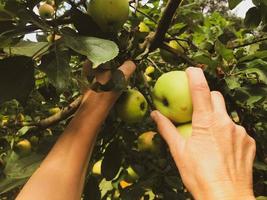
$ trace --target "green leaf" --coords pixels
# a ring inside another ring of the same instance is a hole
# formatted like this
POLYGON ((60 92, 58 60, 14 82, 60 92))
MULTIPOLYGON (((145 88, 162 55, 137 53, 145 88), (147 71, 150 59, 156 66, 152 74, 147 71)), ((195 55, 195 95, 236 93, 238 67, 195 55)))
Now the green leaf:
POLYGON ((39 166, 44 157, 45 156, 33 153, 30 155, 26 157, 21 157, 17 154, 15 152, 11 152, 8 156, 6 160, 6 166, 4 170, 5 178, 0 183, 0 194, 2 194, 23 184, 27 181, 27 180, 39 166))
POLYGON ((9 20, 13 19, 14 15, 12 13, 5 9, 5 6, 1 4, 1 1, 0 3, 0 21, 9 20))
POLYGON ((38 54, 41 54, 47 51, 50 45, 48 42, 38 42, 24 41, 20 41, 20 42, 16 44, 13 46, 4 48, 4 52, 5 52, 12 55, 22 55, 30 57, 33 57, 38 51, 38 54))
POLYGON ((254 163, 253 167, 258 170, 265 171, 267 171, 267 165, 266 164, 262 162, 257 161, 255 162, 254 163))
POLYGON ((71 76, 70 77, 71 69, 69 65, 70 60, 70 56, 69 51, 59 51, 55 52, 52 52, 42 57, 41 64, 39 67, 42 71, 46 73, 48 77, 48 79, 59 91, 63 91, 67 89, 67 88, 70 84, 71 76))
POLYGON ((231 49, 227 49, 218 39, 215 44, 215 49, 218 54, 222 56, 222 58, 223 58, 228 61, 232 61, 230 60, 234 59, 234 57, 233 50, 231 49))
POLYGON ((207 69, 211 70, 209 69, 215 69, 218 65, 219 64, 216 60, 212 60, 212 58, 210 58, 210 56, 203 53, 198 53, 194 55, 193 59, 195 62, 208 65, 210 67, 207 69))
POLYGON ((251 8, 247 11, 246 16, 244 20, 245 25, 249 28, 256 28, 260 23, 262 18, 261 14, 261 10, 257 7, 253 7, 251 8))
POLYGON ((242 0, 228 0, 229 7, 231 10, 235 8, 242 0))
POLYGON ((5 101, 13 99, 16 99, 21 102, 24 103, 34 86, 34 64, 31 58, 30 58, 23 56, 19 56, 15 57, 12 57, 1 60, 0 61, 0 103, 1 103, 5 101))
POLYGON ((265 51, 259 51, 251 55, 246 56, 241 58, 240 60, 239 58, 239 63, 240 63, 256 59, 257 58, 262 59, 266 59, 267 57, 267 50, 263 50, 265 51))
POLYGON ((92 37, 87 37, 75 36, 65 35, 64 37, 64 41, 66 45, 67 46, 73 50, 83 55, 87 56, 89 60, 91 60, 93 64, 93 68, 96 68, 101 64, 111 60, 117 56, 119 52, 118 46, 113 42, 108 40, 92 37))
POLYGON ((101 171, 103 175, 108 181, 111 180, 116 176, 119 171, 121 164, 122 160, 122 156, 120 147, 119 142, 117 139, 116 141, 112 142, 107 148, 104 154, 104 158, 102 162, 101 169, 101 171))
POLYGON ((229 76, 225 78, 226 83, 229 89, 232 90, 236 88, 239 88, 240 86, 239 80, 238 77, 234 76, 229 76))
POLYGON ((243 71, 246 73, 247 78, 251 78, 249 77, 253 78, 256 77, 259 82, 259 83, 263 83, 267 85, 267 77, 263 70, 261 70, 257 68, 250 68, 246 70, 243 71))

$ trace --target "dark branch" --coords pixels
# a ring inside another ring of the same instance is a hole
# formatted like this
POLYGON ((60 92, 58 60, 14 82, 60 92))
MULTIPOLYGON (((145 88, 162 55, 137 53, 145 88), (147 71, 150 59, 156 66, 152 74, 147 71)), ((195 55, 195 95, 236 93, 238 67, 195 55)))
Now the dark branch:
POLYGON ((78 108, 81 102, 82 98, 82 96, 79 96, 78 98, 74 100, 71 104, 64 108, 59 112, 47 118, 41 120, 35 124, 36 128, 40 130, 45 129, 53 125, 54 125, 63 120, 66 119, 75 113, 75 112, 78 108))
POLYGON ((261 42, 267 40, 267 37, 263 38, 261 38, 248 43, 243 44, 231 47, 229 48, 234 49, 244 47, 250 45, 261 42))
POLYGON ((153 38, 152 39, 150 46, 150 51, 152 51, 159 47, 164 40, 165 39, 165 35, 167 32, 170 26, 174 15, 182 0, 169 0, 165 9, 160 19, 159 24, 153 38))

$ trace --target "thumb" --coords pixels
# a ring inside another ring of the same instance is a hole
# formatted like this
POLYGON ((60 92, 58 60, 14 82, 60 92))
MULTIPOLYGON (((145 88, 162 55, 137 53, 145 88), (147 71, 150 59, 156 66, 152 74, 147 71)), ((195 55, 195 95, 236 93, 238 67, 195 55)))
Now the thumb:
POLYGON ((167 143, 172 153, 176 152, 177 150, 182 149, 185 143, 185 139, 180 135, 177 129, 169 119, 163 115, 158 111, 153 111, 151 114, 151 118, 154 120, 157 125, 158 130, 161 135, 167 143))

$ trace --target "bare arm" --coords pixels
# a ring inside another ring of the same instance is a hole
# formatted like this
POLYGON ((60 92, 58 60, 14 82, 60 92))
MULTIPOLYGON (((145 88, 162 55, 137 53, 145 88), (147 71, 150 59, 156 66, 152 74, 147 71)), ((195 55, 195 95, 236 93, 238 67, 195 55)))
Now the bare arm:
POLYGON ((255 141, 248 135, 243 127, 235 124, 233 122, 227 113, 223 96, 218 92, 210 92, 207 82, 201 69, 195 68, 188 68, 187 72, 193 103, 192 136, 185 140, 178 132, 175 126, 167 118, 157 111, 152 112, 151 116, 157 124, 159 131, 168 144, 172 155, 179 170, 183 181, 185 185, 192 194, 196 200, 234 200, 238 199, 247 200, 256 200, 253 194, 252 181, 252 167, 255 154, 255 141))
MULTIPOLYGON (((99 130, 109 111, 119 96, 119 92, 103 92, 97 93, 89 89, 85 94, 81 104, 75 116, 59 139, 41 165, 32 176, 26 184, 18 196, 16 200, 48 200, 71 200, 80 199, 84 183, 85 175, 91 153, 99 130)), ((119 69, 125 74, 127 80, 135 69, 134 63, 130 61, 126 61, 119 69)))

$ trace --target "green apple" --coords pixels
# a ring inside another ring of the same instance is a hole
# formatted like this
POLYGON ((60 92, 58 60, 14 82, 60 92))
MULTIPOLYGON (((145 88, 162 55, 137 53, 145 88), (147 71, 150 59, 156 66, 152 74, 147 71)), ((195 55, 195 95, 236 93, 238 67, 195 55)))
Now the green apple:
POLYGON ((186 123, 188 124, 184 124, 177 127, 178 132, 183 136, 181 137, 188 138, 192 135, 192 124, 190 123, 186 123))
POLYGON ((88 13, 92 18, 104 32, 117 32, 123 25, 127 20, 129 15, 129 1, 127 0, 91 0, 88 5, 88 10, 87 8, 88 13))
POLYGON ((121 95, 115 107, 116 112, 119 117, 125 122, 130 123, 136 123, 142 121, 142 120, 147 112, 148 108, 148 105, 146 100, 144 96, 137 90, 133 89, 129 89, 121 95))
POLYGON ((138 137, 137 144, 138 150, 142 152, 147 152, 156 153, 160 152, 160 148, 161 146, 160 142, 154 139, 157 133, 152 131, 148 131, 148 132, 143 133, 138 137))
POLYGON ((101 175, 101 170, 102 160, 97 161, 93 166, 92 169, 92 173, 93 175, 97 175, 97 176, 101 175))
MULTIPOLYGON (((162 49, 160 49, 160 54, 163 60, 166 62, 173 64, 179 64, 180 62, 180 60, 172 53, 166 50, 162 49)), ((179 41, 179 44, 177 41, 173 40, 172 39, 169 43, 165 43, 169 46, 174 49, 179 53, 184 53, 184 49, 186 49, 188 48, 188 44, 187 43, 183 41, 179 41)))
POLYGON ((40 5, 39 10, 39 14, 41 17, 46 19, 54 17, 53 16, 55 11, 53 6, 49 5, 51 4, 43 3, 45 4, 40 5))
POLYGON ((170 119, 174 122, 179 123, 184 123, 188 122, 192 120, 192 113, 193 109, 191 97, 187 75, 184 71, 171 71, 160 76, 155 85, 153 91, 153 101, 156 108, 164 115, 170 119))
POLYGON ((28 139, 24 139, 20 141, 15 145, 15 149, 19 154, 24 156, 29 154, 31 151, 32 146, 31 145, 30 141, 26 140, 28 139))

